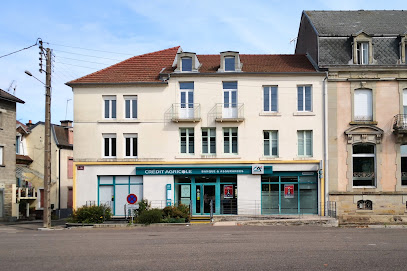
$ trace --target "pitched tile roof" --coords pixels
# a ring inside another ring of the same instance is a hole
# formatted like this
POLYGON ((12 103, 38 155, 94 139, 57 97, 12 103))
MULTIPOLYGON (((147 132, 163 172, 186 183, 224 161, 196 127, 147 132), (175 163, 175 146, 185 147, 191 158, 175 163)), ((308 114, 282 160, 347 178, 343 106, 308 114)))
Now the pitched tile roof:
POLYGON ((22 100, 1 89, 0 90, 0 99, 9 101, 14 102, 16 102, 24 104, 25 102, 22 100))
POLYGON ((72 81, 68 82, 67 85, 86 83, 122 83, 145 82, 161 82, 159 79, 159 74, 162 69, 165 68, 171 67, 180 46, 175 47, 159 51, 133 57, 121 62, 101 70, 72 81))
POLYGON ((354 11, 303 11, 310 19, 320 36, 350 36, 360 32, 364 32, 369 35, 402 35, 407 33, 407 10, 356 10, 354 11))
MULTIPOLYGON (((160 73, 172 73, 175 69, 172 65, 180 46, 164 50, 133 57, 129 59, 102 70, 72 81, 68 82, 67 85, 83 84, 114 83, 156 82, 162 82, 159 78, 160 73)), ((240 54, 240 62, 243 63, 242 72, 253 73, 266 73, 275 72, 279 73, 312 72, 317 72, 309 60, 305 55, 258 55, 240 54)), ((216 73, 220 65, 220 55, 197 55, 198 60, 202 64, 199 69, 199 73, 216 73)))
POLYGON ((30 131, 30 129, 24 124, 17 120, 16 121, 16 128, 18 128, 20 126, 24 129, 25 133, 29 133, 30 131))

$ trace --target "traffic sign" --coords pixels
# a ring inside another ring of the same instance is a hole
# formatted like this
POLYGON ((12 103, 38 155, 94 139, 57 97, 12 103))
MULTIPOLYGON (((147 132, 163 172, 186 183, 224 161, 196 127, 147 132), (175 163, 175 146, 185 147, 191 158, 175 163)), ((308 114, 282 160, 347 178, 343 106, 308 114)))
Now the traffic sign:
POLYGON ((137 196, 134 194, 129 194, 127 197, 127 202, 130 204, 135 204, 137 201, 137 196))

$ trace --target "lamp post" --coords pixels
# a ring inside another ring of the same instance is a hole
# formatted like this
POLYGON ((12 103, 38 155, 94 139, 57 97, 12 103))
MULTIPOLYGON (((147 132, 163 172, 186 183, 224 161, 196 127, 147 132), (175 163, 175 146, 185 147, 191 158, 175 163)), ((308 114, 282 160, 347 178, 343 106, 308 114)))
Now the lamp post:
POLYGON ((43 226, 45 228, 50 228, 51 226, 50 190, 51 178, 51 109, 51 50, 48 48, 46 48, 46 82, 45 84, 40 80, 34 76, 28 71, 25 71, 26 74, 33 77, 40 82, 45 85, 46 92, 45 99, 45 134, 44 157, 44 191, 43 226))

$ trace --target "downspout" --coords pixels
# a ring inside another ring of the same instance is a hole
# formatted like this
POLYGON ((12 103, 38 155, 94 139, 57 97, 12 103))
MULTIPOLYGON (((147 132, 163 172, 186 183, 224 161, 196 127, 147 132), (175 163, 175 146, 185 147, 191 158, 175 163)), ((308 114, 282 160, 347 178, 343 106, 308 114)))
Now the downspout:
POLYGON ((58 148, 58 209, 59 213, 58 215, 60 219, 60 210, 61 210, 60 206, 61 190, 61 150, 62 149, 58 148))
POLYGON ((324 211, 326 215, 327 213, 327 204, 329 200, 329 180, 328 153, 328 110, 327 106, 328 106, 327 85, 328 75, 328 71, 325 71, 325 77, 323 81, 323 85, 324 99, 323 98, 324 103, 323 107, 324 111, 324 172, 325 190, 325 202, 324 200, 325 206, 324 211))

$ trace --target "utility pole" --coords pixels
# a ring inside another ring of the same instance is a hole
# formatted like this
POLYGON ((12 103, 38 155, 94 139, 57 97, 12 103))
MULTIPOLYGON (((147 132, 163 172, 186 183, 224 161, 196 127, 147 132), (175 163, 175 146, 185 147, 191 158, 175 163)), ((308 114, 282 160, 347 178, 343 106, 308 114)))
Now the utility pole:
MULTIPOLYGON (((50 48, 45 48, 46 60, 46 82, 45 86, 46 90, 45 99, 45 134, 44 157, 44 197, 43 220, 43 228, 51 228, 51 210, 50 197, 51 175, 51 69, 51 60, 52 54, 50 48)), ((42 57, 44 49, 43 47, 42 40, 40 40, 40 56, 41 54, 40 72, 42 72, 42 57)))

